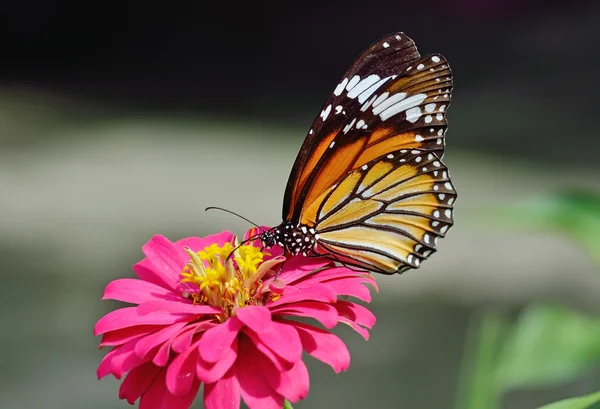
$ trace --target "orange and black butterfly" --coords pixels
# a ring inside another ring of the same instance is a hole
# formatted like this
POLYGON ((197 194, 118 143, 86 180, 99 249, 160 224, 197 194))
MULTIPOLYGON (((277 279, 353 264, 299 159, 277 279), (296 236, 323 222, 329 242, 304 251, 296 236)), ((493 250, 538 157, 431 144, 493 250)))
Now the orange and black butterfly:
POLYGON ((291 171, 283 202, 283 223, 259 235, 265 247, 280 246, 289 254, 329 258, 347 265, 380 273, 392 274, 419 267, 420 263, 436 251, 438 239, 444 236, 453 223, 453 206, 456 196, 447 168, 441 161, 444 151, 447 125, 446 112, 451 99, 452 77, 448 62, 439 54, 421 57, 413 41, 402 33, 387 35, 372 45, 358 57, 331 94, 309 131, 291 171))

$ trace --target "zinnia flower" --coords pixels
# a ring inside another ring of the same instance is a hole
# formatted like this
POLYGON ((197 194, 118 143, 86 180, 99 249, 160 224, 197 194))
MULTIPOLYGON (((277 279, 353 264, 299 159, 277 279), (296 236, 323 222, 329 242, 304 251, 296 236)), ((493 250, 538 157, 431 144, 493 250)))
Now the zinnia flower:
MULTIPOLYGON (((103 334, 100 346, 114 347, 103 359, 97 371, 98 378, 111 374, 120 379, 126 375, 118 395, 132 404, 139 398, 139 409, 188 409, 203 383, 206 409, 238 409, 242 398, 250 409, 282 408, 285 399, 295 402, 306 397, 309 387, 309 375, 302 358, 303 351, 331 366, 336 373, 348 369, 350 356, 345 344, 336 336, 327 331, 339 322, 348 324, 366 339, 376 318, 368 309, 351 301, 337 299, 341 295, 354 297, 369 303, 371 294, 365 284, 375 285, 371 275, 336 266, 328 261, 297 256, 285 258, 278 247, 262 252, 259 241, 249 242, 236 249, 237 239, 229 231, 204 238, 186 238, 173 243, 157 234, 142 248, 146 258, 132 267, 140 279, 118 279, 108 284, 103 297, 137 305, 118 309, 102 317, 95 326, 95 335, 103 334), (326 329, 303 322, 295 317, 312 318, 326 329)), ((249 237, 257 231, 252 229, 245 236, 249 237)))

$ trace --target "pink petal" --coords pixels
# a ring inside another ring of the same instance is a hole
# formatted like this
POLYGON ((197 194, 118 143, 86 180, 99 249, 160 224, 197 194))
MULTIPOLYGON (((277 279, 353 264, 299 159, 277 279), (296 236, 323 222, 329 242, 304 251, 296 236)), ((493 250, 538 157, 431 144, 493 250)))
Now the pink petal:
MULTIPOLYGON (((279 386, 272 384, 270 385, 280 394, 290 401, 294 403, 306 398, 308 394, 310 381, 309 380, 309 375, 307 367, 301 359, 295 363, 293 368, 286 372, 279 373, 279 386)), ((268 374, 268 379, 277 373, 273 372, 273 373, 268 374)))
POLYGON ((303 323, 292 321, 287 321, 289 325, 293 325, 298 333, 302 342, 303 349, 313 357, 331 366, 336 373, 347 370, 350 363, 350 354, 345 344, 336 336, 326 331, 303 323))
POLYGON ((200 382, 197 378, 193 378, 192 386, 191 386, 189 395, 179 397, 174 395, 170 393, 165 393, 163 397, 161 409, 188 409, 192 404, 197 395, 200 386, 200 382))
POLYGON ((314 280, 318 282, 323 282, 332 279, 354 278, 359 279, 363 279, 374 283, 375 281, 373 277, 369 273, 363 272, 359 272, 351 270, 345 267, 334 267, 321 270, 315 273, 311 276, 302 281, 303 283, 310 280, 314 280))
POLYGON ((284 291, 283 295, 277 300, 266 303, 267 307, 272 308, 284 304, 289 304, 304 301, 319 301, 329 303, 337 302, 337 293, 330 287, 325 284, 319 284, 311 287, 301 288, 294 286, 287 286, 284 291))
POLYGON ((160 274, 162 279, 166 282, 169 288, 175 289, 180 287, 181 275, 182 270, 189 258, 182 247, 178 248, 166 238, 161 235, 156 235, 142 247, 144 253, 154 266, 153 270, 158 274, 160 274))
POLYGON ((120 387, 119 392, 119 399, 126 399, 129 404, 133 405, 136 400, 149 389, 152 383, 153 383, 161 369, 150 362, 147 362, 131 370, 127 375, 120 387))
POLYGON ((279 394, 292 402, 296 402, 306 397, 309 389, 309 378, 308 371, 302 360, 296 362, 292 367, 285 371, 278 371, 271 360, 259 352, 255 352, 254 359, 256 367, 257 373, 263 374, 269 385, 279 394))
POLYGON ((239 357, 234 367, 235 372, 240 384, 241 395, 249 409, 282 409, 284 402, 284 398, 274 390, 268 383, 262 373, 256 371, 255 364, 256 360, 260 358, 259 352, 254 347, 245 337, 240 342, 240 350, 239 357))
POLYGON ((166 327, 159 331, 144 337, 139 341, 135 347, 136 354, 140 357, 146 357, 148 353, 163 343, 172 338, 176 336, 179 332, 183 330, 188 323, 181 322, 166 327))
POLYGON ((370 335, 367 329, 355 323, 355 322, 344 317, 340 317, 338 322, 345 324, 349 326, 355 331, 361 335, 365 340, 369 339, 370 335))
POLYGON ((267 327, 263 328, 261 332, 255 332, 248 328, 241 330, 245 333, 249 333, 254 332, 258 338, 260 342, 273 351, 281 358, 291 363, 295 362, 301 359, 302 353, 302 345, 299 336, 293 327, 274 321, 267 327))
POLYGON ((172 292, 153 283, 137 279, 126 278, 113 281, 107 285, 102 299, 110 299, 130 303, 137 304, 158 299, 173 299, 176 297, 172 292))
POLYGON ((271 322, 271 313, 269 308, 260 306, 249 306, 237 309, 236 315, 241 322, 256 332, 261 332, 264 328, 269 326, 271 322))
POLYGON ((233 365, 237 357, 238 342, 236 337, 230 346, 224 349, 220 359, 215 364, 204 361, 200 358, 197 361, 196 374, 199 379, 206 383, 214 383, 225 375, 233 365))
POLYGON ((126 307, 108 313, 97 322, 94 329, 94 335, 98 335, 104 333, 134 326, 147 325, 163 325, 172 324, 189 318, 186 316, 176 316, 169 313, 167 314, 160 313, 144 315, 139 315, 137 311, 137 307, 126 307))
POLYGON ((309 275, 314 273, 317 270, 331 264, 331 262, 323 259, 318 260, 300 256, 295 256, 287 259, 283 269, 279 277, 285 281, 288 284, 294 283, 309 275))
POLYGON ((366 302, 371 302, 371 294, 368 288, 361 282, 355 278, 349 278, 345 279, 327 281, 327 285, 340 295, 351 296, 359 299, 366 302))
POLYGON ((142 336, 148 335, 157 331, 164 327, 160 325, 139 325, 141 326, 129 327, 118 330, 113 331, 103 334, 102 339, 100 343, 100 347, 111 346, 116 346, 121 345, 135 338, 142 336))
POLYGON ((333 305, 338 311, 339 315, 344 317, 360 325, 368 328, 372 328, 376 321, 376 317, 371 311, 364 307, 358 304, 346 301, 340 300, 333 305))
POLYGON ((166 373, 166 387, 171 394, 181 397, 184 397, 190 394, 193 385, 196 378, 195 370, 196 368, 196 361, 198 357, 197 342, 195 345, 174 358, 168 367, 166 373))
POLYGON ((203 335, 200 340, 199 348, 200 356, 203 360, 212 363, 217 362, 227 350, 237 337, 240 330, 243 326, 243 323, 235 316, 233 316, 224 323, 213 328, 208 329, 203 335))
MULTIPOLYGON (((204 248, 213 244, 216 244, 221 247, 225 245, 225 243, 231 243, 233 235, 230 231, 223 231, 223 232, 212 235, 207 236, 203 238, 193 237, 184 238, 179 240, 174 243, 178 249, 182 249, 187 246, 193 251, 197 252, 204 249, 204 248)), ((188 257, 185 252, 181 253, 184 257, 188 257)))
POLYGON ((119 379, 128 371, 144 362, 145 361, 135 354, 135 346, 139 339, 139 338, 130 341, 123 345, 113 348, 102 360, 97 370, 97 375, 99 379, 111 373, 118 379, 119 379))
POLYGON ((168 392, 165 385, 165 372, 163 369, 156 377, 155 381, 153 382, 151 386, 141 397, 139 405, 139 409, 162 409, 162 402, 164 397, 168 392))
POLYGON ((286 315, 313 318, 318 321, 327 328, 333 328, 338 322, 338 312, 332 305, 320 302, 305 301, 292 304, 281 305, 271 309, 272 314, 275 315, 285 316, 286 315))
POLYGON ((168 283, 162 275, 156 271, 154 266, 151 261, 146 258, 141 261, 137 263, 133 266, 133 269, 136 274, 141 280, 153 283, 159 286, 171 291, 177 287, 172 287, 170 282, 168 283))
POLYGON ((181 315, 182 316, 213 314, 218 314, 222 313, 222 309, 213 306, 200 304, 193 304, 191 301, 187 302, 182 299, 179 301, 158 300, 146 302, 137 307, 139 315, 145 315, 159 313, 173 314, 173 316, 181 315))
POLYGON ((225 377, 214 383, 206 384, 204 388, 204 399, 205 409, 240 409, 240 386, 237 378, 234 376, 231 370, 225 377))
POLYGON ((283 372, 289 370, 294 364, 284 360, 269 348, 261 342, 257 334, 251 331, 247 331, 249 332, 241 334, 241 337, 248 336, 258 351, 259 351, 269 359, 274 365, 278 372, 283 372))
POLYGON ((170 358, 170 355, 172 339, 169 339, 160 346, 151 361, 156 365, 162 367, 166 366, 170 358))
POLYGON ((179 334, 173 339, 172 348, 175 352, 180 353, 190 347, 192 341, 197 335, 202 333, 211 328, 221 325, 215 318, 210 320, 200 321, 189 324, 185 331, 179 334))
POLYGON ((106 354, 101 361, 98 367, 96 373, 99 380, 106 376, 112 373, 112 360, 119 351, 119 347, 113 349, 106 354))

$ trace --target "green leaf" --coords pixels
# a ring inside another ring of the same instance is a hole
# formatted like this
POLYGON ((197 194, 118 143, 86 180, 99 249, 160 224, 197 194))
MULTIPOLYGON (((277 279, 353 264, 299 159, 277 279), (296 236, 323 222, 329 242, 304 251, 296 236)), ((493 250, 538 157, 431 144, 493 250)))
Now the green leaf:
POLYGON ((551 229, 566 233, 581 243, 600 266, 600 194, 580 189, 567 189, 556 193, 527 202, 518 204, 500 209, 493 209, 493 212, 486 212, 487 217, 493 216, 493 220, 518 226, 522 228, 551 229))
POLYGON ((286 400, 284 401, 284 405, 283 409, 293 409, 292 405, 291 404, 288 400, 286 400))
POLYGON ((503 334, 507 327, 507 320, 504 314, 498 311, 487 311, 481 316, 476 315, 472 318, 467 335, 464 357, 461 364, 458 389, 455 405, 455 409, 492 409, 499 408, 501 403, 501 394, 494 377, 495 369, 497 362, 499 348, 502 344, 503 334))
POLYGON ((538 409, 600 409, 600 391, 585 396, 573 398, 568 399, 552 403, 544 406, 538 409))
POLYGON ((563 382, 571 379, 600 361, 600 320, 588 317, 577 311, 560 306, 547 304, 536 304, 525 310, 507 337, 504 347, 499 358, 496 376, 499 387, 505 391, 512 388, 537 386, 563 382))

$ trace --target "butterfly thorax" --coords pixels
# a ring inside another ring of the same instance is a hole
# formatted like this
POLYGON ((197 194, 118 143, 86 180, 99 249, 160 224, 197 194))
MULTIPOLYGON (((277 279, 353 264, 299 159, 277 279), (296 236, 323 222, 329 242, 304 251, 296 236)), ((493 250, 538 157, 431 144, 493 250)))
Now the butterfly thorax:
POLYGON ((295 225, 289 221, 284 221, 278 226, 264 233, 262 237, 263 244, 266 247, 277 245, 283 248, 288 253, 295 255, 301 254, 306 256, 312 252, 315 244, 315 237, 314 239, 315 230, 311 227, 301 224, 295 225))

